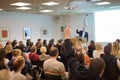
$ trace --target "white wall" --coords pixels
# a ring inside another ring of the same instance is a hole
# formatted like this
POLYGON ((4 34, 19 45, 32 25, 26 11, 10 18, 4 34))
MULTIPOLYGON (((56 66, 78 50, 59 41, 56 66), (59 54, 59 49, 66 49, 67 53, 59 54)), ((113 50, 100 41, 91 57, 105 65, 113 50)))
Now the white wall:
MULTIPOLYGON (((10 31, 10 39, 8 40, 13 41, 15 39, 19 41, 21 40, 25 42, 24 43, 27 41, 23 39, 23 28, 26 27, 30 27, 31 29, 31 41, 36 42, 38 38, 41 38, 43 41, 43 39, 47 39, 48 42, 51 38, 54 38, 57 42, 57 40, 62 38, 62 39, 64 38, 63 33, 62 31, 61 33, 61 26, 65 26, 64 27, 69 23, 71 24, 72 32, 72 37, 78 36, 78 34, 76 34, 76 29, 77 29, 81 30, 85 25, 84 20, 87 19, 88 21, 88 27, 87 25, 86 30, 89 34, 89 41, 92 40, 94 40, 94 19, 93 14, 88 14, 88 16, 85 15, 87 14, 71 15, 55 16, 51 16, 35 14, 16 13, 12 12, 0 12, 0 27, 8 27, 10 31), (41 37, 41 30, 40 32, 41 27, 46 27, 48 30, 48 34, 49 32, 48 36, 43 37, 42 35, 41 37)), ((2 42, 4 45, 6 41, 2 41, 2 42)))
MULTIPOLYGON (((35 14, 25 14, 21 13, 5 12, 0 12, 0 27, 8 27, 10 31, 10 39, 8 40, 13 41, 15 39, 19 41, 21 40, 25 42, 27 41, 23 39, 23 28, 26 27, 30 27, 31 29, 31 41, 36 42, 38 38, 40 38, 50 40, 52 38, 56 38, 56 35, 52 35, 55 34, 56 27, 54 23, 53 18, 52 16, 48 16, 35 14), (48 36, 45 37, 41 36, 41 32, 40 31, 41 27, 46 27, 48 30, 48 36)), ((7 41, 2 41, 2 43, 4 43, 7 41)))

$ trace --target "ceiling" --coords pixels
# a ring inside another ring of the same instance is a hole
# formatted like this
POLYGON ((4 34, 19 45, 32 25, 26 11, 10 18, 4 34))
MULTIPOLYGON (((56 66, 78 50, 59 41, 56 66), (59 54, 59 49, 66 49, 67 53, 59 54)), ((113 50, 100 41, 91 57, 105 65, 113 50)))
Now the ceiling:
POLYGON ((90 13, 96 11, 107 10, 116 9, 120 9, 120 4, 120 0, 100 0, 103 1, 107 1, 111 2, 111 4, 102 6, 99 5, 99 6, 94 3, 100 2, 100 1, 84 0, 0 0, 0 9, 3 9, 3 11, 11 11, 25 13, 41 14, 52 15, 66 15, 73 14, 86 13, 90 13), (33 9, 27 10, 19 10, 15 9, 18 7, 16 6, 12 6, 9 4, 15 3, 18 2, 24 2, 33 4, 27 7, 31 7, 33 9), (53 6, 46 6, 41 4, 41 3, 50 2, 50 1, 59 3, 59 5, 53 6), (45 13, 39 11, 44 9, 49 9, 53 10, 53 12, 45 13), (75 5, 74 4, 71 8, 70 6, 70 4, 71 6, 70 1, 72 2, 76 2, 75 5), (112 7, 117 7, 115 6, 119 6, 118 8, 109 8, 112 7), (67 7, 67 9, 64 8, 67 7))

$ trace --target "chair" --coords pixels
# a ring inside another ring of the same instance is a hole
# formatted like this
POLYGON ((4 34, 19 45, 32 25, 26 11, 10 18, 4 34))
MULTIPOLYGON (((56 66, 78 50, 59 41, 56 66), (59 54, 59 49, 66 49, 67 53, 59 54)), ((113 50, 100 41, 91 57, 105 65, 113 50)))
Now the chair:
POLYGON ((46 80, 62 80, 61 76, 59 75, 46 74, 45 73, 46 77, 46 80))

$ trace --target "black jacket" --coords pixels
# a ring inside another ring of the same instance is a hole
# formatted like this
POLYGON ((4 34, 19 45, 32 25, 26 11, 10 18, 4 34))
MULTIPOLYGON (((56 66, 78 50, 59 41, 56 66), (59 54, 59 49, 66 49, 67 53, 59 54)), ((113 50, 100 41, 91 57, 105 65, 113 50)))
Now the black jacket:
POLYGON ((69 79, 67 80, 104 80, 97 75, 91 72, 87 69, 83 66, 85 65, 80 64, 78 60, 76 59, 74 55, 75 53, 73 47, 72 49, 72 44, 69 39, 66 39, 65 42, 64 47, 65 45, 65 54, 66 60, 68 64, 69 74, 69 79))
POLYGON ((106 67, 104 71, 103 78, 107 79, 108 80, 118 80, 119 73, 120 73, 119 69, 117 65, 117 58, 114 58, 116 57, 110 54, 102 54, 101 57, 104 61, 106 63, 106 67))

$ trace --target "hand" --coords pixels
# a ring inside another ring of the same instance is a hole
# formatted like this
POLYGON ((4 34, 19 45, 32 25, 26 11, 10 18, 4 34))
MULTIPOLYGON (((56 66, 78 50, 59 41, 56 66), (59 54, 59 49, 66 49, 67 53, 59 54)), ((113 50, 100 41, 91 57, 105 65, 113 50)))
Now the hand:
POLYGON ((71 30, 70 25, 67 25, 64 31, 64 35, 65 39, 70 39, 71 34, 71 30))

